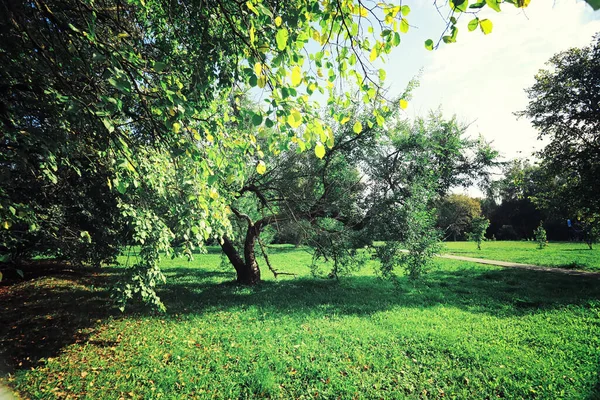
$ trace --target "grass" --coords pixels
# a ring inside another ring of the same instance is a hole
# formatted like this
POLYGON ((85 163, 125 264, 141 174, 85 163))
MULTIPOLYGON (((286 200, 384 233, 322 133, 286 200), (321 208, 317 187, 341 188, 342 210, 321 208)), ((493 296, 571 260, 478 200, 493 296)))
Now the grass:
POLYGON ((167 283, 160 291, 169 312, 160 315, 137 305, 122 314, 108 306, 110 292, 105 287, 118 277, 121 270, 114 267, 95 274, 63 273, 0 287, 0 358, 4 358, 5 383, 23 398, 136 398, 159 399, 198 398, 365 398, 464 398, 600 399, 600 286, 598 280, 549 272, 504 269, 438 258, 438 268, 416 284, 402 278, 397 285, 377 279, 369 268, 352 277, 335 280, 316 280, 308 275, 309 254, 294 249, 280 249, 271 255, 273 263, 283 270, 299 274, 297 278, 286 277, 275 280, 264 270, 265 283, 252 288, 237 287, 230 270, 220 269, 218 254, 199 255, 193 263, 173 259, 166 262, 167 283))
POLYGON ((584 243, 576 242, 551 242, 543 249, 539 249, 536 242, 520 241, 487 241, 482 244, 482 249, 478 251, 475 242, 445 242, 445 253, 456 255, 522 263, 544 266, 576 269, 600 272, 600 250, 596 245, 592 251, 584 243))

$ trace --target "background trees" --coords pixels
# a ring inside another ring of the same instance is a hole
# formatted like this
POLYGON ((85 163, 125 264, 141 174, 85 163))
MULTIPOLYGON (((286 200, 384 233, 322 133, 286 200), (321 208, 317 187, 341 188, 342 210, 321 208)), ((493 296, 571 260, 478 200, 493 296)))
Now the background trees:
POLYGON ((437 224, 442 230, 446 238, 451 238, 453 241, 466 239, 466 234, 470 231, 471 222, 474 218, 481 215, 481 205, 479 200, 462 194, 452 194, 441 199, 438 203, 437 207, 438 213, 437 220, 437 224))
POLYGON ((542 159, 531 180, 535 187, 534 191, 529 190, 528 197, 552 217, 560 216, 563 220, 570 219, 579 226, 584 238, 589 237, 591 242, 600 216, 600 200, 598 195, 600 185, 600 34, 596 34, 590 46, 579 49, 574 48, 555 55, 548 61, 549 69, 540 71, 536 76, 536 83, 526 91, 530 100, 528 107, 518 115, 530 118, 534 126, 539 129, 540 137, 548 138, 551 142, 537 155, 542 159))

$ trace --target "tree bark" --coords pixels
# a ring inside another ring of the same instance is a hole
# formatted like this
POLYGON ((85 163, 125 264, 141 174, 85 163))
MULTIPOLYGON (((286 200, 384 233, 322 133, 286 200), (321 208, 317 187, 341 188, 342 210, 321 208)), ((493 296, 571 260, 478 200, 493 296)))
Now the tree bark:
POLYGON ((256 233, 252 226, 248 229, 244 246, 244 259, 239 255, 232 242, 229 238, 225 236, 221 245, 222 249, 226 255, 236 271, 237 278, 237 282, 244 285, 254 285, 260 282, 261 278, 260 270, 254 254, 254 246, 256 239, 256 233))

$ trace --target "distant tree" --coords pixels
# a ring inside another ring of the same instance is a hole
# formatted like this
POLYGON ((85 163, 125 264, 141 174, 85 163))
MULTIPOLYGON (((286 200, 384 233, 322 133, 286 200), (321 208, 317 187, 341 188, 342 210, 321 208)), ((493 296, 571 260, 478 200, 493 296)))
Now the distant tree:
POLYGON ((543 221, 540 221, 540 223, 538 227, 534 230, 534 237, 538 245, 538 249, 542 249, 547 246, 547 238, 546 231, 543 226, 543 221))
POLYGON ((484 217, 475 217, 472 221, 471 227, 471 231, 469 236, 472 241, 476 242, 478 250, 481 250, 481 244, 485 239, 485 235, 487 230, 489 226, 489 220, 484 217))
POLYGON ((536 203, 535 198, 540 194, 542 182, 540 167, 531 163, 527 160, 515 159, 505 164, 502 169, 503 176, 488 186, 486 205, 484 214, 490 221, 489 233, 502 240, 514 240, 532 237, 534 230, 542 218, 549 218, 541 212, 547 208, 536 203))
POLYGON ((469 230, 473 218, 481 215, 481 204, 479 200, 462 194, 451 194, 439 200, 437 204, 437 225, 444 233, 445 237, 452 237, 452 240, 464 239, 469 230))

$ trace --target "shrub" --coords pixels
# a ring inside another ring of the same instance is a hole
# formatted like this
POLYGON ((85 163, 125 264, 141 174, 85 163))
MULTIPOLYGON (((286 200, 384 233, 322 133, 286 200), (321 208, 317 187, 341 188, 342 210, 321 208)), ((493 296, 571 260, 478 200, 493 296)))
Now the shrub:
POLYGON ((534 230, 534 235, 536 243, 537 242, 539 250, 540 249, 542 249, 547 246, 547 236, 546 231, 543 226, 543 221, 540 221, 540 223, 538 227, 534 230))

